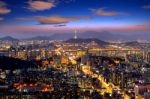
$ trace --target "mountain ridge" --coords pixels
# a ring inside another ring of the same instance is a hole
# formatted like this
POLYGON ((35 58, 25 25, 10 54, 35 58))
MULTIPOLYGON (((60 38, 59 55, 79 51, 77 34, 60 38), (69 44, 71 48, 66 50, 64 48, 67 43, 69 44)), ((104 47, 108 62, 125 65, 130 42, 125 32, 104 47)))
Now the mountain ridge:
POLYGON ((88 38, 86 39, 82 38, 78 38, 76 39, 72 38, 67 40, 64 42, 69 43, 80 43, 78 44, 85 43, 90 43, 94 41, 96 43, 100 45, 106 45, 110 43, 94 38, 88 38))
POLYGON ((5 41, 19 41, 19 39, 14 38, 10 36, 7 36, 0 38, 0 40, 5 41))
MULTIPOLYGON (((149 40, 150 34, 148 33, 146 37, 141 34, 131 34, 130 36, 128 35, 120 34, 116 34, 106 31, 99 32, 91 31, 87 31, 82 33, 77 33, 77 37, 80 38, 84 38, 88 39, 89 38, 94 38, 105 41, 130 41, 145 40, 149 40)), ((15 41, 20 40, 67 40, 74 37, 74 33, 56 33, 54 34, 53 34, 49 36, 37 36, 24 39, 18 39, 8 36, 1 38, 0 39, 1 40, 15 41)))

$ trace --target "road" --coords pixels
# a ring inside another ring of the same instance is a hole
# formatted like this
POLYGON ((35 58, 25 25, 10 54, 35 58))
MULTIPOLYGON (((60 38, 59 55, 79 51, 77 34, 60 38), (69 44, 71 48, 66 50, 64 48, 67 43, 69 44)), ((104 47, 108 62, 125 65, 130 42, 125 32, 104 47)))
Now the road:
MULTIPOLYGON (((106 83, 103 76, 99 74, 93 73, 89 68, 91 67, 87 66, 83 66, 82 71, 86 74, 92 77, 92 78, 96 78, 101 81, 102 85, 102 88, 106 88, 106 91, 102 91, 102 94, 106 92, 110 93, 111 95, 112 93, 114 88, 118 90, 122 90, 117 86, 116 86, 112 83, 106 83)), ((125 99, 130 99, 130 98, 125 92, 121 93, 123 94, 125 99)))
MULTIPOLYGON (((83 65, 82 67, 82 71, 86 74, 93 78, 96 78, 101 81, 102 85, 102 88, 106 88, 105 92, 103 89, 102 94, 104 94, 106 92, 110 93, 111 95, 112 93, 114 88, 118 90, 122 90, 117 86, 116 86, 112 83, 106 83, 103 76, 101 74, 97 74, 91 71, 90 67, 92 66, 87 66, 83 65)), ((62 51, 60 50, 62 49, 57 49, 57 53, 59 53, 59 54, 67 56, 69 60, 70 60, 72 64, 76 64, 77 63, 74 57, 70 55, 65 53, 62 51)), ((130 97, 124 92, 121 93, 124 95, 124 99, 130 99, 130 97)))

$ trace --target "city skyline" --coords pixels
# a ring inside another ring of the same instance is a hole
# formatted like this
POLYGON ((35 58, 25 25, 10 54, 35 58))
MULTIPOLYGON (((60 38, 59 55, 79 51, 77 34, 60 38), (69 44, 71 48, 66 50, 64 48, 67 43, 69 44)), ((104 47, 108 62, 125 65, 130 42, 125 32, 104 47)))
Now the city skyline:
POLYGON ((143 34, 144 36, 148 36, 145 34, 149 34, 150 20, 149 21, 150 13, 149 14, 150 6, 150 1, 148 0, 20 0, 0 0, 0 36, 6 36, 23 37, 31 37, 41 35, 45 36, 57 33, 73 33, 75 29, 79 31, 78 33, 81 33, 89 31, 94 31, 98 32, 107 31, 113 33, 129 35, 136 34, 143 34))

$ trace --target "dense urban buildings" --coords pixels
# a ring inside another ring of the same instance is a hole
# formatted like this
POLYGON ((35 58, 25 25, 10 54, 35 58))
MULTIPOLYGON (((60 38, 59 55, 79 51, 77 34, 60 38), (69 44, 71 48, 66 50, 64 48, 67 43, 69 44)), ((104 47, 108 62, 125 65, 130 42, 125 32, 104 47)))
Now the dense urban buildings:
POLYGON ((143 49, 144 45, 149 45, 150 43, 146 43, 142 44, 138 42, 138 45, 134 46, 134 42, 132 45, 128 45, 128 42, 122 43, 110 43, 106 42, 96 39, 83 39, 79 38, 75 35, 77 37, 65 41, 37 40, 31 40, 9 41, 1 41, 0 60, 0 68, 0 86, 1 92, 0 97, 3 99, 18 99, 23 98, 27 99, 29 98, 36 99, 39 97, 49 99, 54 98, 76 98, 74 99, 81 98, 89 99, 87 98, 97 99, 110 98, 121 99, 125 98, 126 99, 139 97, 142 98, 149 96, 150 86, 150 59, 149 46, 143 49))

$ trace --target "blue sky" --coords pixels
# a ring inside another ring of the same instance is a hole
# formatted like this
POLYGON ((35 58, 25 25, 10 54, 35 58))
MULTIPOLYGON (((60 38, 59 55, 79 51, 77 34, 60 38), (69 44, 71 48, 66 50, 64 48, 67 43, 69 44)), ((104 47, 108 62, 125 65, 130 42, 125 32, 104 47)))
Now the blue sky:
POLYGON ((77 29, 82 32, 89 31, 101 31, 103 30, 116 31, 119 33, 123 33, 127 31, 133 33, 138 31, 142 32, 146 32, 149 33, 150 19, 149 20, 150 14, 150 0, 0 0, 0 36, 11 35, 18 35, 18 36, 23 34, 27 36, 38 35, 42 34, 40 33, 44 33, 47 35, 51 33, 69 32, 74 31, 72 30, 77 29))

